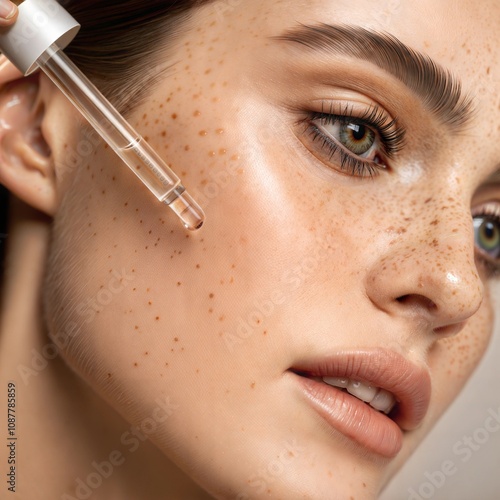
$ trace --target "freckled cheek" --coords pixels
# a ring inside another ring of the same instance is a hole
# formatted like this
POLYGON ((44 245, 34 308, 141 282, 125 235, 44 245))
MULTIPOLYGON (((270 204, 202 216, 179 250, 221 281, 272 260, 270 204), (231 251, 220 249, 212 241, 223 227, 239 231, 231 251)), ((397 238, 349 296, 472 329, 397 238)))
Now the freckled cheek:
POLYGON ((434 387, 441 388, 437 403, 443 408, 453 400, 457 393, 461 389, 481 360, 491 339, 493 319, 493 309, 490 300, 487 296, 482 307, 468 322, 464 329, 455 336, 443 339, 438 342, 438 350, 431 351, 430 363, 434 387))

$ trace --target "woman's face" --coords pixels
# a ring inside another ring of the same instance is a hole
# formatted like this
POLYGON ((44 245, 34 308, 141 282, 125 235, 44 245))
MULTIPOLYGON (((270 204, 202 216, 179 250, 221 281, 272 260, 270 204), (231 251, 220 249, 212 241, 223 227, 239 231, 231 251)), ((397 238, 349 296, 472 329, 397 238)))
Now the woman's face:
MULTIPOLYGON (((145 77, 146 85, 163 64, 175 66, 134 112, 130 120, 171 165, 207 213, 206 225, 198 233, 187 233, 165 206, 159 204, 110 150, 98 145, 91 154, 73 126, 53 146, 64 191, 56 220, 46 299, 49 330, 63 348, 65 360, 124 416, 139 426, 163 451, 215 496, 242 498, 325 498, 373 497, 427 433, 464 384, 484 352, 492 329, 491 289, 499 264, 500 176, 493 177, 499 166, 498 30, 500 9, 496 0, 478 2, 385 0, 296 2, 251 0, 211 3, 194 13, 191 24, 145 77), (376 399, 371 405, 323 381, 323 377, 348 380, 348 390, 367 400, 376 399), (159 402, 171 404, 168 420, 159 419, 159 402)), ((68 104, 61 98, 53 102, 54 117, 68 104)))

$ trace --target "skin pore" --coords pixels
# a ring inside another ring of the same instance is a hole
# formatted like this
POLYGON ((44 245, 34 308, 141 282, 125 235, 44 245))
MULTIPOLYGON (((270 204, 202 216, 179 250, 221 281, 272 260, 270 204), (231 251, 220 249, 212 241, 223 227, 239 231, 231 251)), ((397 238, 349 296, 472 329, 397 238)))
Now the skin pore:
POLYGON ((40 171, 34 193, 19 188, 15 176, 4 166, 0 181, 45 215, 36 215, 26 206, 17 206, 4 296, 0 352, 2 380, 17 380, 24 438, 31 455, 20 468, 21 499, 33 489, 45 498, 77 497, 78 478, 84 480, 116 450, 125 459, 95 490, 93 498, 356 498, 375 498, 458 393, 485 351, 491 334, 493 310, 490 294, 498 259, 485 258, 473 237, 472 218, 500 212, 499 159, 499 68, 494 59, 500 11, 496 1, 378 2, 376 12, 371 2, 303 2, 248 0, 220 10, 221 2, 198 9, 176 42, 173 70, 128 117, 172 167, 207 213, 207 224, 199 233, 187 233, 104 145, 94 142, 79 116, 44 77, 2 89, 6 100, 18 91, 33 114, 10 117, 28 130, 35 122, 48 148, 38 147, 40 171), (406 432, 396 456, 382 456, 333 429, 309 404, 293 369, 338 352, 373 351, 382 348, 398 354, 429 374, 432 388, 428 410, 419 428, 406 432), (341 28, 361 38, 361 27, 383 38, 387 32, 415 51, 428 56, 462 82, 457 101, 444 112, 374 58, 331 48, 332 39, 340 39, 341 28), (348 160, 344 149, 324 137, 343 130, 331 115, 370 120, 380 125, 366 159, 348 160), (61 347, 61 355, 34 370, 33 355, 53 341, 61 347), (332 26, 326 47, 313 42, 312 33, 322 22, 332 26))

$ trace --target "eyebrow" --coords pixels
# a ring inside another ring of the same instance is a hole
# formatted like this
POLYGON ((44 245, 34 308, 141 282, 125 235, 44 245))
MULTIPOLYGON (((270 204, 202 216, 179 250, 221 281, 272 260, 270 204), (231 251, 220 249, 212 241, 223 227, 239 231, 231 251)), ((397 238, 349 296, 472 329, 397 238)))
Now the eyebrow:
POLYGON ((288 30, 273 39, 297 43, 312 49, 331 53, 350 56, 376 65, 396 78, 405 85, 422 100, 424 106, 454 131, 463 128, 472 118, 474 110, 472 97, 464 95, 460 81, 447 70, 426 55, 410 48, 390 33, 372 31, 359 26, 322 24, 314 25, 302 25, 288 30))

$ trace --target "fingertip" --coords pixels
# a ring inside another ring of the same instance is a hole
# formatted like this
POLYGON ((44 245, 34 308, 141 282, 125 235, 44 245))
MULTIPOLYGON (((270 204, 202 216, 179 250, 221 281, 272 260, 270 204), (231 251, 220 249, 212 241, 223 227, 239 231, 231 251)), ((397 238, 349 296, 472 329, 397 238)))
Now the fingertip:
POLYGON ((18 7, 14 3, 9 0, 0 0, 0 26, 9 26, 14 23, 18 15, 18 7))

